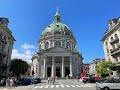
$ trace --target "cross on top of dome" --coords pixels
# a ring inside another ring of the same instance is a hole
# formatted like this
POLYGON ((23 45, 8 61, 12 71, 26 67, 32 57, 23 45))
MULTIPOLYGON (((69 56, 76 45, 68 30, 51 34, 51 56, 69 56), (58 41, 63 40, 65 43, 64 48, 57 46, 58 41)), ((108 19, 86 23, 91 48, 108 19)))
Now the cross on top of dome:
POLYGON ((58 12, 58 8, 57 7, 56 13, 54 17, 54 21, 56 22, 60 22, 60 16, 58 12))

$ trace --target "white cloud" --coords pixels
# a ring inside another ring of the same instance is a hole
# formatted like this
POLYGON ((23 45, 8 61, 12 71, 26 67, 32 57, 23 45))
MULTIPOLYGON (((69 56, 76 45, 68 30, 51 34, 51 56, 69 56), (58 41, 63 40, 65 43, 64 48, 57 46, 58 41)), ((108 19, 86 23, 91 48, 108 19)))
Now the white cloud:
POLYGON ((21 46, 24 50, 33 49, 35 48, 35 46, 27 44, 28 43, 25 43, 22 45, 21 46))
POLYGON ((12 52, 12 59, 17 58, 21 59, 28 62, 28 63, 32 63, 31 62, 32 55, 36 52, 36 47, 32 45, 30 45, 26 43, 25 43, 22 45, 21 46, 19 49, 13 49, 12 52))

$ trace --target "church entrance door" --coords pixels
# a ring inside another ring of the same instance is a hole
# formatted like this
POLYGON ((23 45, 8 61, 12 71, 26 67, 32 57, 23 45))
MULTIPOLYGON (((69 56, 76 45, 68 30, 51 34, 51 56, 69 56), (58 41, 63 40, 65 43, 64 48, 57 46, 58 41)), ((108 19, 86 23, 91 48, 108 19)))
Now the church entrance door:
POLYGON ((51 67, 47 67, 47 76, 50 77, 51 75, 51 67))
POLYGON ((69 77, 70 71, 70 70, 68 66, 66 66, 65 69, 65 78, 68 74, 69 77))
POLYGON ((56 76, 59 77, 60 77, 60 66, 57 66, 56 69, 56 76))

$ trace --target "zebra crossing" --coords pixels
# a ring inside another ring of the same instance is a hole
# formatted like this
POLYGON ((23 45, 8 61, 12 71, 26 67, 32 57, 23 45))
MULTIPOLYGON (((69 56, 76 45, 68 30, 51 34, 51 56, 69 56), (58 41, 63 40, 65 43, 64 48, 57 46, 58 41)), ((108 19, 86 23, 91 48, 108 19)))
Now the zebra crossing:
POLYGON ((70 87, 75 88, 79 88, 81 87, 86 88, 84 87, 88 88, 91 88, 93 86, 87 85, 38 85, 33 87, 35 88, 33 89, 43 88, 47 89, 48 88, 72 88, 70 87))

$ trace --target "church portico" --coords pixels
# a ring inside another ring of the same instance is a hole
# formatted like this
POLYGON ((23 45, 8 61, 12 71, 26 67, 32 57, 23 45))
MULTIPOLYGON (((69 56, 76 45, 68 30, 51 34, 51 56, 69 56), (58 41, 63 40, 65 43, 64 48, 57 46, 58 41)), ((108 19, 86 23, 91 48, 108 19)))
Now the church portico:
MULTIPOLYGON (((60 22, 60 16, 57 11, 56 14, 54 17, 54 21, 48 26, 45 29, 42 33, 42 34, 38 42, 39 48, 39 52, 37 52, 38 60, 39 65, 40 64, 39 71, 39 75, 37 71, 35 74, 38 75, 38 78, 53 77, 61 77, 63 78, 67 76, 74 77, 76 77, 77 73, 81 73, 82 63, 82 55, 77 52, 76 45, 76 41, 74 36, 70 28, 66 25, 60 22)), ((32 59, 32 61, 35 61, 35 54, 32 59)), ((35 67, 33 67, 32 70, 36 70, 35 67)), ((35 62, 34 65, 32 66, 35 66, 35 62)))
POLYGON ((72 63, 71 65, 72 61, 71 56, 62 56, 58 55, 60 56, 51 56, 45 57, 44 62, 44 70, 45 68, 44 73, 45 71, 44 77, 52 77, 56 76, 59 77, 63 77, 63 78, 68 75, 70 75, 72 78, 72 65, 71 67, 72 63), (71 63, 70 61, 71 59, 71 63))

